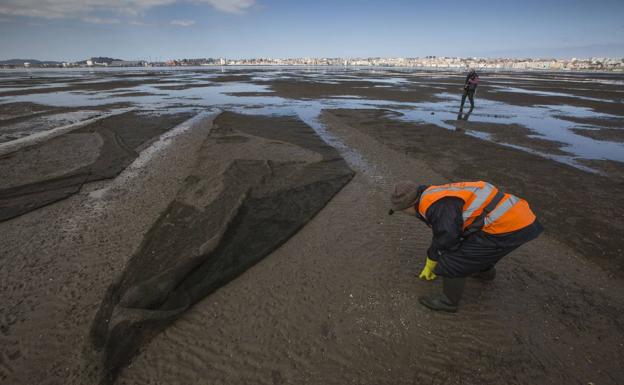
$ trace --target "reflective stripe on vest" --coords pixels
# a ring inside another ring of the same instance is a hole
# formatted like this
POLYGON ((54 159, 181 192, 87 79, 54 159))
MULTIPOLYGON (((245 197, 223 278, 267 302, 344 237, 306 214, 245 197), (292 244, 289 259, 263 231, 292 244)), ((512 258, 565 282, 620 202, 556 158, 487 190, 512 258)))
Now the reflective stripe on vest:
POLYGON ((492 224, 499 219, 506 213, 516 204, 520 201, 518 198, 511 194, 507 194, 509 199, 504 199, 485 219, 485 227, 492 224))
MULTIPOLYGON (((424 191, 421 196, 421 201, 423 201, 423 197, 436 193, 443 192, 456 192, 460 194, 448 194, 448 196, 455 196, 470 202, 468 207, 464 206, 462 215, 465 224, 467 224, 472 217, 476 217, 477 211, 483 208, 488 200, 488 197, 493 196, 498 191, 494 186, 489 183, 480 181, 481 182, 454 183, 446 185, 436 186, 432 186, 424 191), (469 193, 472 197, 472 201, 468 200, 461 196, 463 193, 469 193)), ((420 214, 424 217, 426 210, 420 214)))
POLYGON ((535 216, 528 206, 527 202, 513 195, 499 193, 498 189, 487 182, 480 181, 478 182, 468 182, 454 183, 437 186, 431 186, 421 193, 418 209, 419 213, 426 219, 426 212, 429 207, 438 200, 447 197, 454 197, 462 199, 464 203, 462 216, 464 221, 463 228, 467 233, 480 229, 491 234, 499 234, 514 231, 530 224, 535 220, 535 216), (487 212, 482 211, 488 206, 487 212))

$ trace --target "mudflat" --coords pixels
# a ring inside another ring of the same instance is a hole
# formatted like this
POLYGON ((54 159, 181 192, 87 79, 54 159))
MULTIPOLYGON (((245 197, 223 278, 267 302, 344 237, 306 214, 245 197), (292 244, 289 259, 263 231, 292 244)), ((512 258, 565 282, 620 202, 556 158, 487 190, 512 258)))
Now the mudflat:
POLYGON ((179 384, 198 383, 249 384, 396 384, 411 383, 478 384, 574 383, 617 384, 624 382, 623 262, 621 241, 624 237, 624 150, 621 140, 621 74, 483 73, 474 111, 457 116, 463 74, 451 71, 244 69, 224 72, 194 68, 183 71, 141 70, 120 72, 0 73, 0 200, 0 294, 0 382, 66 384, 179 384), (500 262, 495 282, 469 281, 459 314, 433 313, 418 304, 418 296, 440 290, 440 283, 417 280, 431 236, 429 228, 409 216, 386 216, 391 185, 402 178, 430 185, 461 180, 486 180, 529 201, 547 231, 500 262))
POLYGON ((330 121, 338 121, 375 138, 385 145, 399 152, 426 162, 432 169, 451 180, 487 180, 506 191, 511 191, 528 200, 539 216, 550 235, 567 244, 601 265, 613 274, 621 274, 624 267, 624 256, 622 252, 622 241, 624 234, 624 220, 612 215, 614 208, 624 206, 624 180, 615 175, 610 177, 588 173, 573 167, 545 160, 541 157, 503 145, 507 143, 524 143, 512 136, 523 132, 516 129, 509 132, 500 127, 493 127, 475 122, 461 122, 457 131, 451 131, 432 125, 418 125, 398 120, 384 110, 331 110, 326 112, 326 118, 330 121), (469 129, 494 131, 495 142, 486 142, 464 133, 469 129))

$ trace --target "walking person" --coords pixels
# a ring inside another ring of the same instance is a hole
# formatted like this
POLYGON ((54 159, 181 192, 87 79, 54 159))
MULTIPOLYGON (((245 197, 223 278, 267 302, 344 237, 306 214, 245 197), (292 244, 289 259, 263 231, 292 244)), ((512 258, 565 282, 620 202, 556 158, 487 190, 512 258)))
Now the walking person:
POLYGON ((480 79, 475 70, 471 69, 468 74, 465 81, 463 89, 463 93, 461 101, 460 110, 458 115, 458 119, 462 119, 463 108, 467 96, 471 106, 465 118, 466 121, 472 112, 474 108, 474 96, 480 79))
POLYGON ((439 276, 443 278, 443 292, 439 295, 420 297, 419 302, 432 310, 456 312, 463 293, 466 277, 472 277, 487 281, 495 279, 496 273, 495 266, 499 260, 523 244, 538 237, 542 233, 543 228, 525 200, 500 191, 489 183, 483 181, 450 183, 442 185, 418 185, 409 181, 402 181, 395 185, 391 198, 391 214, 395 211, 401 211, 406 214, 417 217, 432 229, 433 238, 427 253, 426 264, 419 277, 425 280, 432 280, 439 276))

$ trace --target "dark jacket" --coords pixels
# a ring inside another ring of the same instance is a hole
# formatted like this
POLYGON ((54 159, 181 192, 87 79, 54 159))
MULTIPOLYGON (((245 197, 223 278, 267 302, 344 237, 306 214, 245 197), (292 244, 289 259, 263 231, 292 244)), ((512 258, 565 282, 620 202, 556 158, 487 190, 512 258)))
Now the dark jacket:
POLYGON ((471 74, 467 75, 465 82, 464 88, 467 90, 471 91, 475 91, 477 87, 480 80, 478 75, 475 72, 475 74, 471 76, 471 74))
MULTIPOLYGON (((461 199, 454 197, 447 197, 439 200, 432 204, 427 210, 425 220, 417 211, 417 217, 432 228, 433 236, 431 244, 427 252, 428 258, 437 261, 440 256, 449 251, 454 251, 460 248, 464 240, 463 233, 463 209, 464 203, 461 199)), ((482 231, 478 231, 473 234, 469 235, 469 237, 477 236, 487 238, 502 248, 508 248, 517 247, 535 238, 544 230, 537 220, 533 224, 521 229, 505 234, 489 234, 482 231)), ((420 186, 418 191, 419 196, 428 186, 420 186)))

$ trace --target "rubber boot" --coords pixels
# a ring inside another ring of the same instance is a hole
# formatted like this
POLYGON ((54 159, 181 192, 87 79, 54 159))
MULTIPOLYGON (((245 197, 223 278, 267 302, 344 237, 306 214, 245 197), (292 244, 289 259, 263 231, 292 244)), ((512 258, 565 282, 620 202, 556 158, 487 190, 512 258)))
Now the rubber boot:
POLYGON ((419 302, 430 309, 438 311, 442 311, 454 313, 458 310, 458 305, 461 299, 464 290, 465 282, 465 278, 453 278, 443 277, 443 294, 435 296, 427 296, 419 298, 419 302))
POLYGON ((476 273, 472 275, 472 277, 483 281, 491 281, 495 279, 496 275, 496 270, 494 266, 476 273))

